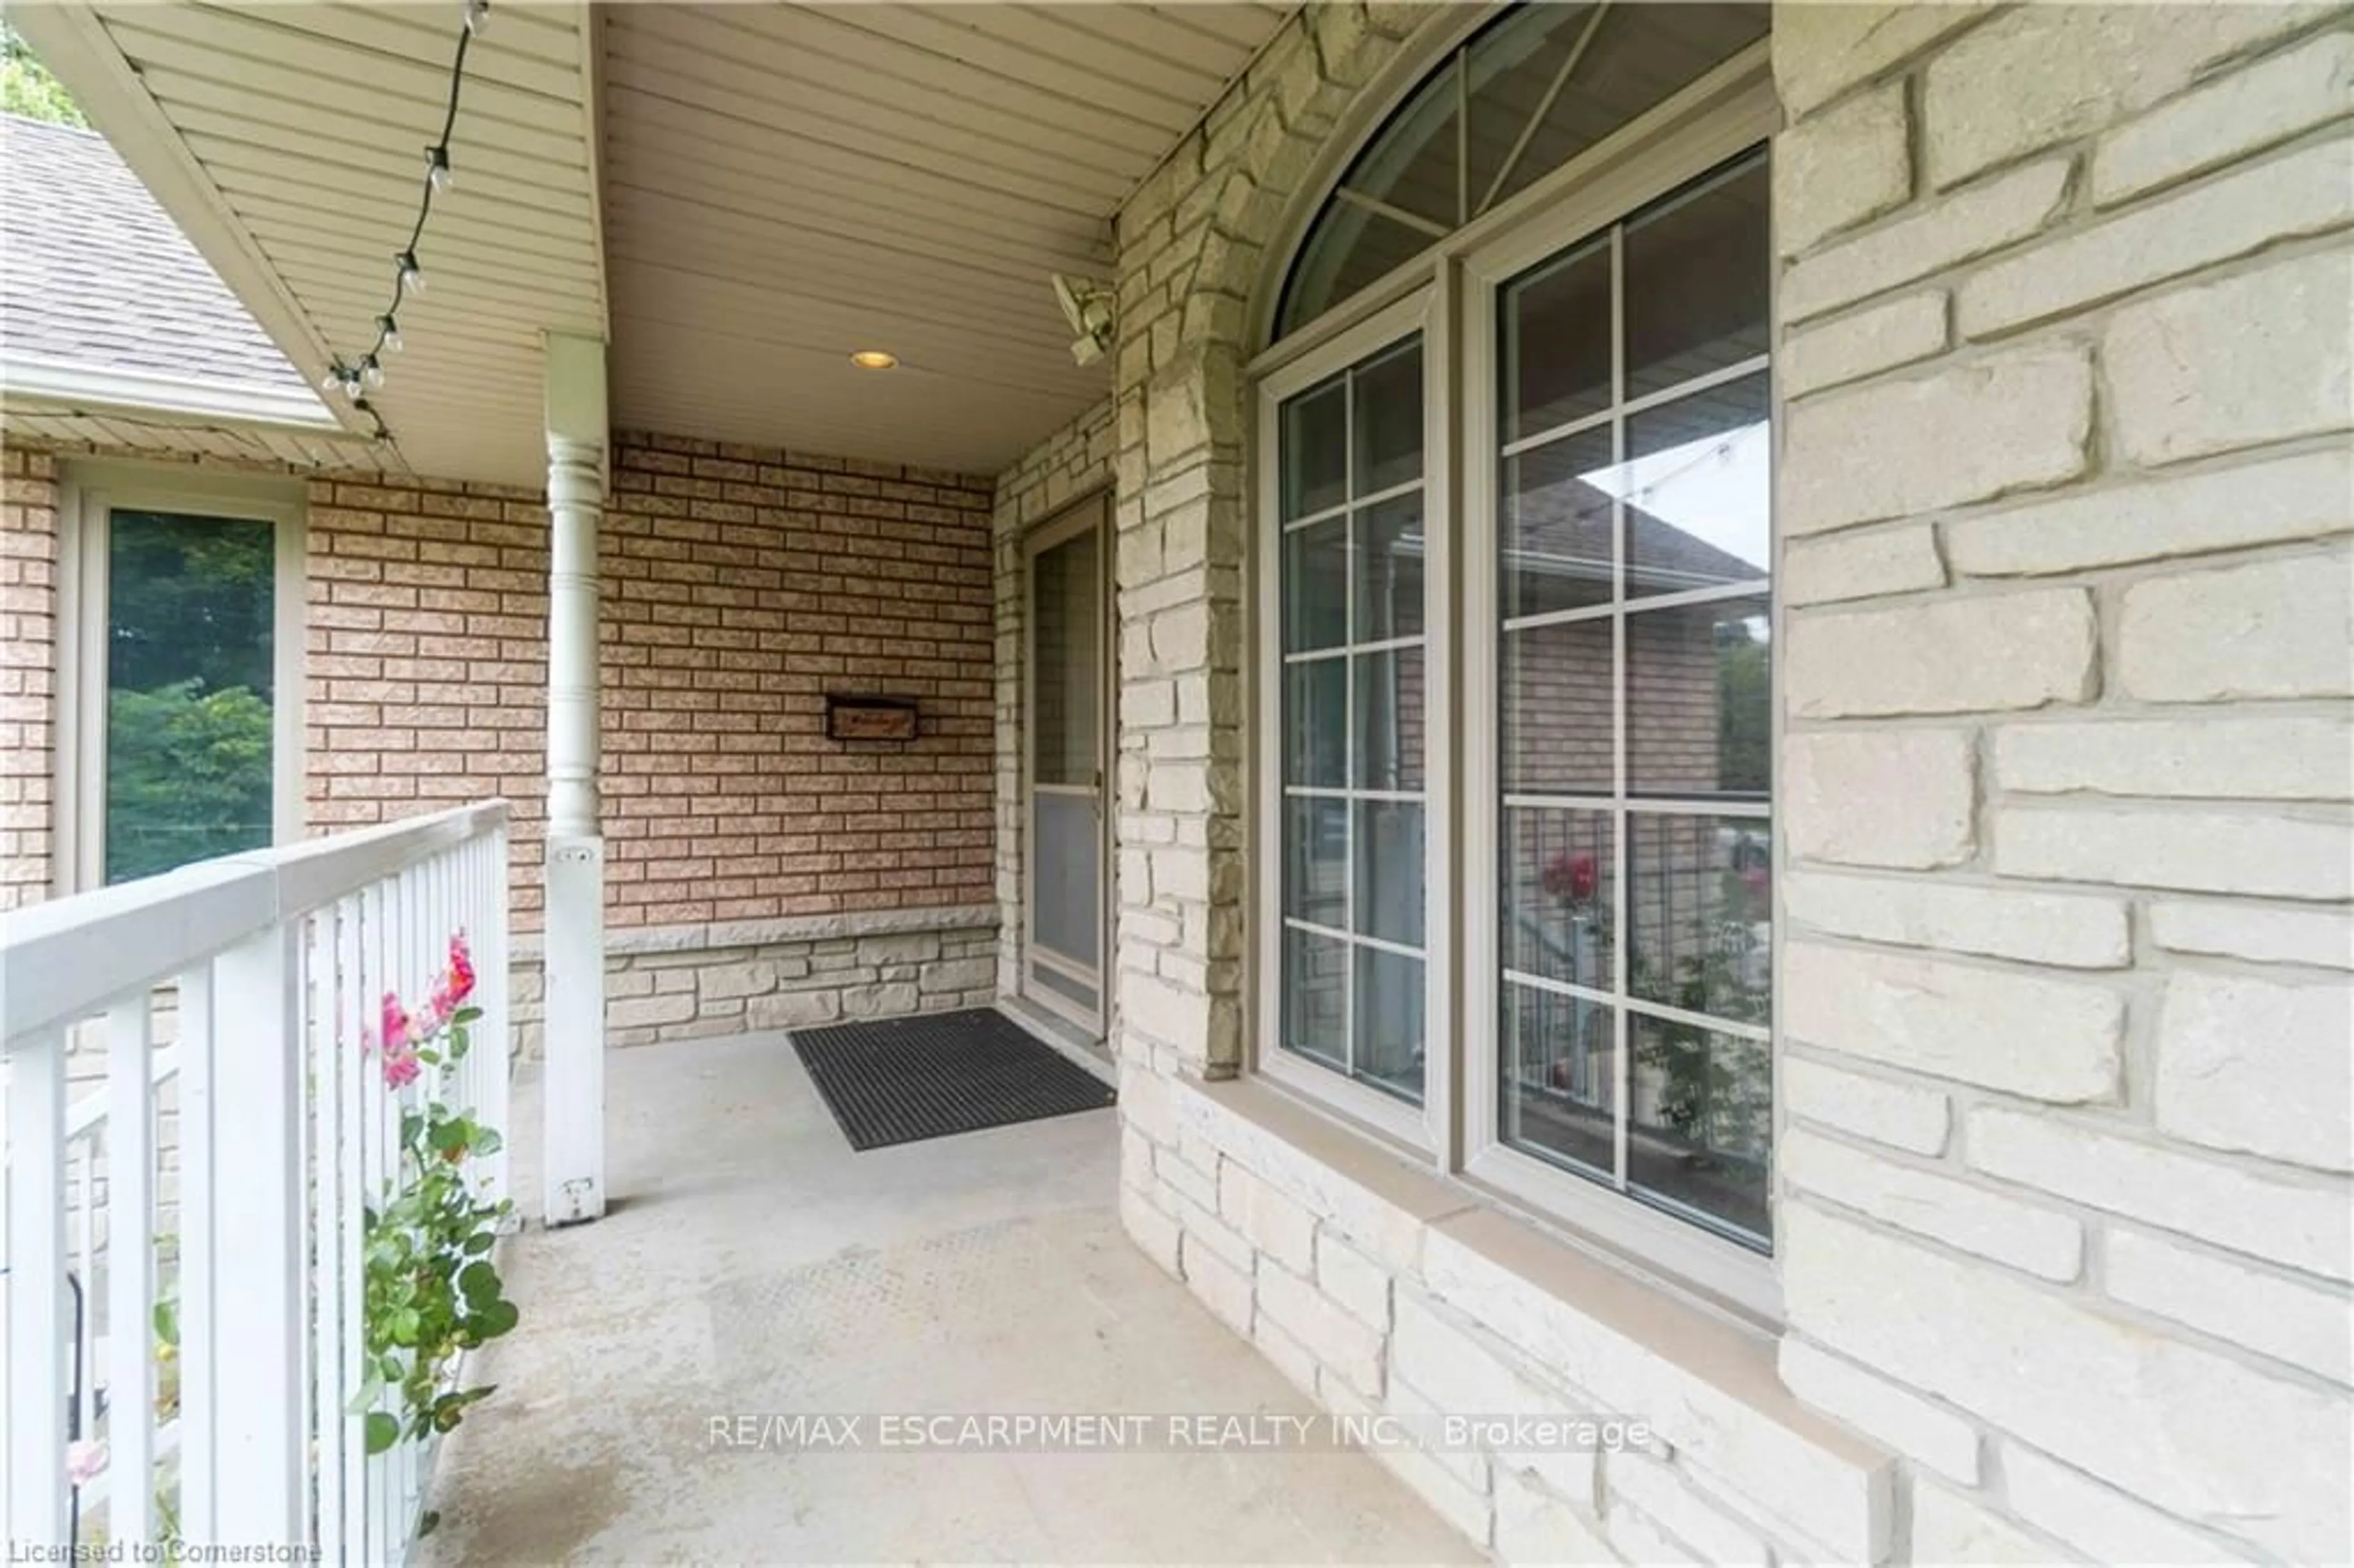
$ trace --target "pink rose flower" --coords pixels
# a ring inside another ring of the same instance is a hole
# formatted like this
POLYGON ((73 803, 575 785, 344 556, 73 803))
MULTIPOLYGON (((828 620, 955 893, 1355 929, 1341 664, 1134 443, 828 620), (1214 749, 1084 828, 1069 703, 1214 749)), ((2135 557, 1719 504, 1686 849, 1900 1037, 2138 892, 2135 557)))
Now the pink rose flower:
POLYGON ((414 1036, 423 1038, 438 1033, 466 1002, 474 989, 477 978, 462 931, 451 938, 449 949, 450 967, 440 975, 422 1012, 412 1021, 414 1036))
POLYGON ((72 1442, 68 1446, 66 1458, 67 1475, 70 1488, 80 1489, 106 1468, 109 1457, 108 1445, 103 1441, 84 1439, 72 1442))
POLYGON ((447 984, 451 1011, 463 1004, 472 993, 477 979, 463 930, 451 937, 449 949, 450 966, 447 984))
POLYGON ((395 1089, 402 1088, 414 1082, 421 1073, 420 1062, 413 1052, 404 1050, 397 1053, 387 1053, 384 1064, 384 1076, 387 1087, 395 1089))
POLYGON ((1564 851, 1554 857, 1543 873, 1543 885, 1550 895, 1580 902, 1593 898, 1598 888, 1598 867, 1596 857, 1590 853, 1572 854, 1564 851))

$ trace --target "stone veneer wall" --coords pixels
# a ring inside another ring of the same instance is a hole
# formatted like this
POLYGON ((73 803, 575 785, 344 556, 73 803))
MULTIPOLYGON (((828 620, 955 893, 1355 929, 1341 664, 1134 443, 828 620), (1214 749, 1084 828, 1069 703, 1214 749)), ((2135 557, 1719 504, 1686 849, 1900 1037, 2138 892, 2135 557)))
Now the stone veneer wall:
MULTIPOLYGON (((707 927, 617 929, 608 933, 608 1043, 620 1046, 990 1005, 995 997, 996 914, 986 906, 717 924, 707 927)), ((514 990, 518 1051, 535 1057, 544 1046, 545 992, 536 940, 525 938, 514 990)))
POLYGON ((2354 525, 2349 321, 2354 321, 2354 38, 2346 7, 2059 5, 2001 11, 1838 6, 1779 11, 1775 60, 1788 112, 1775 174, 1781 249, 1786 821, 1781 1268, 1788 1319, 1780 1368, 1792 1389, 1908 1455, 1914 1559, 2345 1560, 2350 1549, 2348 1280, 2354 1276, 2349 1063, 2354 775, 2348 530, 2354 525))
POLYGON ((1780 5, 1775 70, 1794 122, 1775 157, 1782 317, 1787 852, 1780 1248, 1788 1330, 1767 1335, 1643 1284, 1235 1074, 1244 1061, 1246 321, 1286 259, 1268 253, 1321 145, 1428 11, 1335 3, 1302 10, 1121 214, 1116 394, 1120 669, 1116 1047, 1121 1074, 1123 1219, 1137 1242, 1326 1408, 1408 1414, 1614 1411, 1649 1418, 1653 1442, 1631 1453, 1381 1452, 1379 1458, 1502 1561, 2300 1560, 2345 1554, 2347 1168, 2347 559, 2317 542, 2348 528, 2347 206, 2345 12, 2243 7, 1780 5))
POLYGON ((1027 588, 1023 537, 1074 501, 1111 487, 1113 424, 1109 401, 1088 410, 1035 449, 997 481, 991 523, 994 624, 995 801, 995 895, 1000 915, 997 988, 1000 994, 1013 998, 1022 992, 1025 844, 1027 800, 1023 793, 1025 747, 1027 588))

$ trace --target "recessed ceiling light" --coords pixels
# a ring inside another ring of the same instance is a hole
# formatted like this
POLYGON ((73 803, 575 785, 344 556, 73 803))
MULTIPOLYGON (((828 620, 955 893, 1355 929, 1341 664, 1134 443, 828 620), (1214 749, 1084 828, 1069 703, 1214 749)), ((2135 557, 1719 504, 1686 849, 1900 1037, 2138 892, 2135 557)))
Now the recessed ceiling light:
POLYGON ((863 350, 852 353, 849 356, 853 364, 862 368, 873 370, 885 370, 895 367, 898 363, 896 356, 890 353, 879 350, 863 350))

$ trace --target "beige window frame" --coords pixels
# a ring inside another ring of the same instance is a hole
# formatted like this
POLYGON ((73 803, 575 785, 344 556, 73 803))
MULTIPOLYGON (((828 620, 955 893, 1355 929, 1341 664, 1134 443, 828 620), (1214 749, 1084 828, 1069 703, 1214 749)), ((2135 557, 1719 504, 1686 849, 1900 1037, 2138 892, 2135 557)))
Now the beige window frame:
POLYGON ((281 844, 298 841, 304 832, 304 686, 306 507, 302 481, 211 473, 132 461, 94 461, 68 465, 60 493, 55 810, 51 879, 54 893, 61 896, 105 886, 106 740, 111 519, 116 510, 232 517, 269 523, 273 531, 272 840, 281 844))
MULTIPOLYGON (((1252 853, 1256 867, 1248 1066, 1278 1086, 1505 1206, 1754 1321, 1778 1321, 1782 1305, 1773 1258, 1507 1145, 1499 1139, 1495 1099, 1499 1050, 1495 887, 1495 476, 1481 454, 1494 451, 1494 298, 1498 284, 1771 138, 1782 119, 1761 41, 1516 196, 1434 244, 1432 249, 1258 355, 1247 367, 1258 397, 1253 600, 1252 853), (1426 912, 1426 1085, 1421 1112, 1279 1048, 1283 861, 1278 409, 1287 398, 1416 330, 1425 337, 1426 654, 1429 663, 1426 912)), ((1774 1136, 1780 1137, 1779 1049, 1774 1049, 1774 1136)), ((1779 669, 1776 663, 1772 743, 1779 752, 1779 669)), ((1778 980, 1783 932, 1776 922, 1771 963, 1778 980)))

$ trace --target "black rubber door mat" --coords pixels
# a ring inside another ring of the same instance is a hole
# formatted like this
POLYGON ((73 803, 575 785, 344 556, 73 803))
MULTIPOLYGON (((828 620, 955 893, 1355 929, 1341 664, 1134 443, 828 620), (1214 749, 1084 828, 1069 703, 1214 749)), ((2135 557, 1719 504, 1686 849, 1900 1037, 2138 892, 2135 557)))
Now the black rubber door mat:
POLYGON ((1117 1097, 1109 1086, 993 1010, 984 1009, 791 1032, 790 1038, 828 1107, 854 1150, 864 1150, 1110 1107, 1117 1097))

